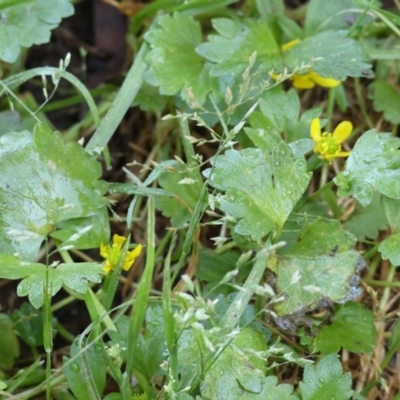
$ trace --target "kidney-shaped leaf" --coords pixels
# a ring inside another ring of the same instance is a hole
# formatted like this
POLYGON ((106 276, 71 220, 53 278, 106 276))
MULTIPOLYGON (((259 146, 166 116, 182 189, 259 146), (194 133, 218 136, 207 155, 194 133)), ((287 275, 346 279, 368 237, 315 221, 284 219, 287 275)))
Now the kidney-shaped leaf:
POLYGON ((39 124, 35 127, 33 135, 26 131, 6 134, 0 137, 0 252, 7 254, 17 253, 25 260, 33 261, 36 257, 43 239, 50 233, 56 230, 59 223, 74 218, 86 217, 97 214, 107 201, 102 195, 104 191, 104 185, 98 179, 101 174, 101 167, 99 163, 91 159, 79 144, 72 142, 65 144, 60 134, 52 131, 43 124, 39 124))

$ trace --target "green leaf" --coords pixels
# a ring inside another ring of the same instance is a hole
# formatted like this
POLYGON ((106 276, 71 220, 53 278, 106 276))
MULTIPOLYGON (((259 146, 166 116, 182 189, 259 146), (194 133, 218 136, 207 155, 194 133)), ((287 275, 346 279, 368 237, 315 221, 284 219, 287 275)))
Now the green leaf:
POLYGON ((184 95, 184 91, 190 88, 193 92, 197 101, 201 103, 205 102, 205 97, 211 88, 211 83, 208 71, 205 67, 205 60, 196 53, 195 48, 202 43, 202 34, 200 24, 191 17, 176 13, 172 16, 166 15, 159 17, 157 23, 156 27, 148 31, 145 35, 145 39, 151 46, 151 50, 146 57, 145 61, 149 64, 149 68, 145 75, 146 81, 152 85, 160 87, 160 94, 165 95, 174 95, 182 90, 184 95))
POLYGON ((273 230, 277 226, 280 230, 291 211, 307 187, 311 174, 307 172, 306 164, 303 157, 295 159, 288 145, 282 142, 269 154, 259 149, 248 148, 240 151, 234 150, 229 150, 223 155, 211 159, 213 168, 204 171, 204 175, 210 178, 209 183, 226 194, 219 199, 221 210, 238 220, 235 230, 239 235, 250 235, 253 240, 258 240, 273 230))
POLYGON ((323 326, 316 336, 315 344, 317 348, 322 354, 337 353, 342 348, 357 353, 371 353, 376 343, 375 337, 377 333, 374 323, 375 316, 373 312, 369 310, 361 303, 349 302, 345 304, 337 307, 332 324, 323 326))
POLYGON ((20 351, 18 340, 14 332, 12 322, 9 316, 5 314, 0 314, 0 329, 1 333, 0 352, 0 369, 9 369, 13 367, 16 358, 19 357, 20 351))
POLYGON ((381 253, 383 259, 388 259, 396 266, 400 265, 400 200, 382 196, 381 200, 382 208, 392 230, 392 234, 381 242, 378 249, 381 253))
POLYGON ((302 155, 313 148, 313 142, 310 138, 310 125, 312 119, 320 116, 320 109, 311 109, 302 114, 299 120, 300 108, 300 102, 298 92, 293 88, 285 92, 280 85, 263 93, 259 101, 259 105, 261 112, 256 111, 251 115, 249 120, 251 127, 244 128, 247 135, 258 148, 270 151, 284 138, 286 142, 293 146, 292 142, 302 140, 307 150, 302 155), (308 144, 306 146, 304 140, 307 140, 308 144))
POLYGON ((400 200, 384 196, 381 196, 381 204, 385 219, 387 220, 389 224, 393 231, 397 231, 400 227, 400 200))
POLYGON ((248 392, 259 394, 263 389, 262 381, 265 370, 265 364, 263 360, 255 356, 253 352, 261 351, 265 351, 267 347, 262 333, 256 329, 251 327, 245 327, 239 334, 224 350, 206 373, 200 388, 203 397, 209 399, 228 400, 237 399, 243 389, 248 392))
POLYGON ((196 52, 203 57, 215 64, 211 67, 210 74, 214 76, 231 75, 238 75, 246 69, 250 63, 250 58, 255 51, 257 55, 256 62, 261 70, 267 72, 272 69, 282 66, 282 58, 279 47, 274 38, 273 35, 265 21, 256 22, 250 19, 246 19, 241 21, 236 21, 225 18, 212 19, 212 25, 219 35, 208 35, 209 41, 198 46, 196 52))
POLYGON ((354 211, 344 225, 344 228, 356 236, 358 240, 364 240, 365 238, 376 239, 379 233, 379 230, 387 230, 387 220, 381 206, 381 196, 378 192, 374 192, 372 199, 370 204, 363 208, 359 203, 357 203, 354 211))
POLYGON ((181 390, 187 387, 190 387, 197 382, 201 375, 203 360, 207 353, 204 349, 201 349, 200 345, 195 336, 192 329, 186 329, 181 332, 178 339, 178 358, 180 369, 181 367, 180 376, 179 387, 181 390))
MULTIPOLYGON (((311 65, 308 67, 321 76, 333 78, 339 80, 345 80, 348 76, 357 77, 365 76, 370 77, 372 74, 371 69, 371 65, 366 61, 366 57, 359 43, 352 39, 346 37, 347 31, 326 31, 307 38, 293 46, 284 52, 284 58, 286 67, 291 71, 303 65, 311 65)), ((307 68, 295 72, 303 73, 306 72, 307 68)))
POLYGON ((334 181, 338 187, 338 192, 339 196, 354 196, 364 208, 372 201, 374 189, 390 198, 400 199, 400 152, 398 148, 400 145, 400 140, 388 133, 378 133, 373 129, 363 134, 357 141, 348 159, 345 170, 338 174, 334 181))
POLYGON ((328 355, 320 360, 316 366, 307 365, 304 370, 303 381, 299 384, 302 397, 302 400, 318 400, 322 399, 339 400, 346 400, 350 399, 353 393, 352 388, 351 390, 352 381, 350 372, 343 374, 342 366, 335 355, 328 355))
POLYGON ((378 249, 381 255, 384 260, 389 260, 393 265, 398 266, 400 265, 400 231, 390 235, 390 236, 380 243, 378 249))
POLYGON ((156 208, 161 211, 164 216, 170 217, 172 226, 176 228, 182 228, 185 223, 189 222, 191 218, 201 193, 203 184, 197 180, 197 175, 188 167, 176 161, 172 161, 165 162, 165 172, 161 173, 158 179, 159 185, 165 190, 176 195, 172 198, 168 197, 156 197, 155 202, 156 208), (189 178, 189 182, 183 180, 189 178))
POLYGON ((237 400, 292 400, 296 400, 299 398, 297 396, 292 394, 293 390, 293 386, 288 384, 283 384, 277 385, 278 379, 274 376, 269 376, 261 378, 262 389, 260 393, 243 392, 242 394, 237 397, 237 400))
MULTIPOLYGON (((35 308, 39 308, 43 303, 43 291, 46 281, 46 273, 47 267, 42 264, 22 261, 15 256, 0 254, 0 278, 9 279, 23 279, 18 286, 17 293, 20 296, 29 296, 29 301, 35 308)), ((52 290, 52 295, 55 295, 60 289, 64 285, 80 294, 84 294, 87 290, 88 286, 88 282, 100 283, 103 272, 101 264, 93 262, 85 263, 67 263, 61 264, 55 267, 48 267, 48 272, 49 286, 52 290)))
POLYGON ((240 256, 240 253, 236 251, 226 251, 221 254, 219 254, 214 251, 210 249, 200 249, 199 263, 196 272, 196 276, 200 279, 209 282, 220 282, 223 277, 229 272, 233 270, 240 256))
MULTIPOLYGON (((139 336, 139 341, 133 364, 133 368, 137 369, 149 379, 157 373, 160 369, 160 364, 166 359, 165 352, 166 348, 165 341, 165 330, 163 322, 163 311, 160 305, 148 306, 146 311, 145 324, 146 328, 145 333, 139 336)), ((118 343, 120 348, 126 348, 128 340, 130 319, 125 316, 119 319, 117 324, 118 332, 113 331, 109 333, 113 343, 118 343)))
POLYGON ((170 98, 167 96, 160 95, 159 90, 157 87, 152 86, 144 81, 144 83, 139 90, 131 106, 139 106, 141 110, 146 111, 152 111, 156 113, 161 113, 167 104, 170 98))
POLYGON ((275 305, 276 312, 281 316, 313 310, 328 299, 333 302, 342 303, 353 299, 359 295, 362 291, 358 288, 359 278, 356 274, 365 264, 357 251, 350 250, 354 245, 356 240, 350 233, 340 230, 340 223, 335 220, 328 220, 320 218, 304 227, 297 242, 286 255, 274 255, 269 258, 268 263, 269 268, 277 273, 276 292, 281 294, 282 300, 275 305), (298 280, 292 281, 297 274, 298 280))
POLYGON ((352 0, 338 0, 334 1, 328 0, 310 0, 307 6, 307 10, 305 22, 305 32, 306 36, 310 36, 319 31, 349 29, 354 22, 353 19, 357 18, 364 10, 366 7, 356 6, 352 0))
POLYGON ((79 400, 84 399, 98 399, 104 390, 106 382, 106 358, 102 343, 92 344, 78 336, 72 344, 70 352, 70 357, 63 357, 63 369, 68 382, 68 386, 73 393, 79 400))
POLYGON ((375 111, 379 112, 383 112, 385 119, 395 125, 400 124, 400 115, 399 111, 400 105, 400 91, 398 90, 392 85, 387 82, 383 81, 376 81, 369 86, 369 97, 373 102, 373 106, 375 111))
POLYGON ((15 310, 10 316, 11 319, 14 325, 14 328, 23 340, 30 346, 39 346, 43 345, 43 313, 33 308, 31 304, 24 302, 19 309, 15 310))
POLYGON ((9 132, 13 132, 19 130, 21 125, 21 121, 19 113, 17 111, 7 110, 5 111, 0 112, 0 125, 1 127, 0 136, 5 134, 9 132))
POLYGON ((74 10, 70 0, 31 0, 17 3, 1 10, 0 29, 0 59, 6 62, 11 63, 16 60, 20 52, 20 47, 30 48, 34 43, 36 45, 48 42, 50 38, 51 31, 58 26, 62 19, 73 14, 74 10))
POLYGON ((308 224, 303 228, 298 241, 292 248, 289 253, 292 255, 309 257, 309 256, 329 254, 331 252, 338 253, 350 250, 356 243, 356 238, 351 233, 341 230, 340 229, 340 223, 336 220, 319 218, 308 224))
POLYGON ((83 249, 100 248, 100 245, 108 242, 110 237, 110 226, 107 207, 103 207, 98 214, 89 217, 73 219, 61 222, 57 227, 60 229, 50 234, 52 238, 60 240, 63 244, 62 247, 71 245, 74 249, 83 249))
POLYGON ((44 125, 39 124, 35 127, 33 135, 26 131, 21 132, 9 133, 0 137, 0 247, 0 252, 7 254, 19 253, 22 259, 33 261, 36 257, 43 240, 50 233, 54 232, 60 223, 67 220, 95 215, 101 212, 106 200, 102 195, 105 191, 104 185, 98 180, 101 175, 101 164, 91 159, 78 143, 72 142, 65 144, 60 134, 52 131, 44 125))
POLYGON ((166 359, 165 352, 166 348, 165 341, 165 330, 163 316, 163 308, 159 305, 151 306, 146 310, 146 330, 144 334, 139 337, 139 342, 135 356, 135 360, 133 364, 134 367, 143 373, 150 379, 156 372, 160 370, 160 364, 166 359))

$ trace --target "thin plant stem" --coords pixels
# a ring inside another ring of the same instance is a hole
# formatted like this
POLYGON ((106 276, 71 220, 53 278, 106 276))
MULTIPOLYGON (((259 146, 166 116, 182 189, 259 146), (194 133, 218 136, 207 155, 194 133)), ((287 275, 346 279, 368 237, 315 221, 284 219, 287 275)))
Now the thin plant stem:
MULTIPOLYGON (((147 237, 146 254, 146 262, 145 269, 136 293, 137 293, 135 304, 132 311, 131 322, 129 329, 129 336, 127 346, 127 363, 125 371, 123 375, 123 383, 128 378, 133 368, 133 363, 139 340, 140 333, 143 325, 148 304, 155 262, 154 258, 155 250, 155 214, 154 199, 150 196, 148 203, 147 237)), ((145 391, 150 389, 142 386, 145 391)))
POLYGON ((374 129, 374 125, 366 109, 366 106, 363 95, 362 96, 362 91, 359 78, 354 78, 354 84, 355 92, 360 110, 362 114, 365 121, 370 129, 374 129))
POLYGON ((325 162, 322 167, 321 172, 320 181, 319 185, 320 189, 324 187, 326 185, 328 177, 329 169, 329 164, 325 162))
POLYGON ((336 88, 330 88, 328 97, 327 112, 327 120, 328 120, 326 128, 326 132, 331 132, 332 124, 332 119, 333 111, 335 103, 335 94, 336 88))

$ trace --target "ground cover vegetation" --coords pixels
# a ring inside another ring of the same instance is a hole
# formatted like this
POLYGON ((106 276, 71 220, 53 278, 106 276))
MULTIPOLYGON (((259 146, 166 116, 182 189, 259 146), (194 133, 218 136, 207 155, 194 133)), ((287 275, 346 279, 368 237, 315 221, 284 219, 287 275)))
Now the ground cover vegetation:
POLYGON ((0 339, 0 397, 6 399, 122 399, 231 400, 400 399, 399 315, 400 215, 400 88, 399 84, 400 4, 370 0, 312 0, 305 2, 274 0, 156 0, 151 2, 42 0, 4 0, 0 2, 0 339), (127 29, 108 43, 108 53, 102 53, 101 46, 85 38, 90 28, 112 35, 127 29), (120 48, 130 50, 111 73, 104 68, 120 48), (80 8, 90 3, 104 19, 95 23, 80 8), (71 21, 81 22, 81 39, 68 31, 71 21), (107 15, 115 15, 123 22, 107 27, 107 15))

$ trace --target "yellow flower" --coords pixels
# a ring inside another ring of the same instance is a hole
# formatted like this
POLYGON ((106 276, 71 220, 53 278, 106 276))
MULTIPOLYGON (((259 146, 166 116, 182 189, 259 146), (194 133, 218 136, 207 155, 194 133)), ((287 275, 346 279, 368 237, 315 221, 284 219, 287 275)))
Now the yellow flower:
POLYGON ((311 123, 310 133, 312 138, 315 143, 314 152, 320 154, 320 158, 324 158, 330 165, 335 157, 346 157, 350 155, 350 152, 344 152, 341 145, 349 136, 353 129, 352 123, 348 121, 341 122, 335 129, 333 133, 321 132, 320 119, 318 118, 314 118, 311 123))
MULTIPOLYGON (((308 89, 313 88, 316 84, 323 87, 332 88, 338 86, 341 82, 332 78, 326 78, 319 75, 312 70, 308 70, 308 72, 304 74, 298 75, 296 74, 290 77, 290 79, 293 83, 293 86, 299 89, 308 89)), ((294 46, 300 42, 300 40, 296 39, 282 46, 282 50, 283 52, 294 46)))
MULTIPOLYGON (((111 246, 110 245, 104 246, 106 245, 101 244, 100 249, 100 254, 105 260, 103 269, 105 272, 107 274, 116 267, 117 264, 122 251, 122 247, 127 238, 114 234, 113 238, 113 242, 111 246)), ((140 254, 142 249, 142 245, 140 243, 136 248, 129 252, 127 252, 122 268, 126 271, 130 269, 133 264, 135 260, 140 254)))

